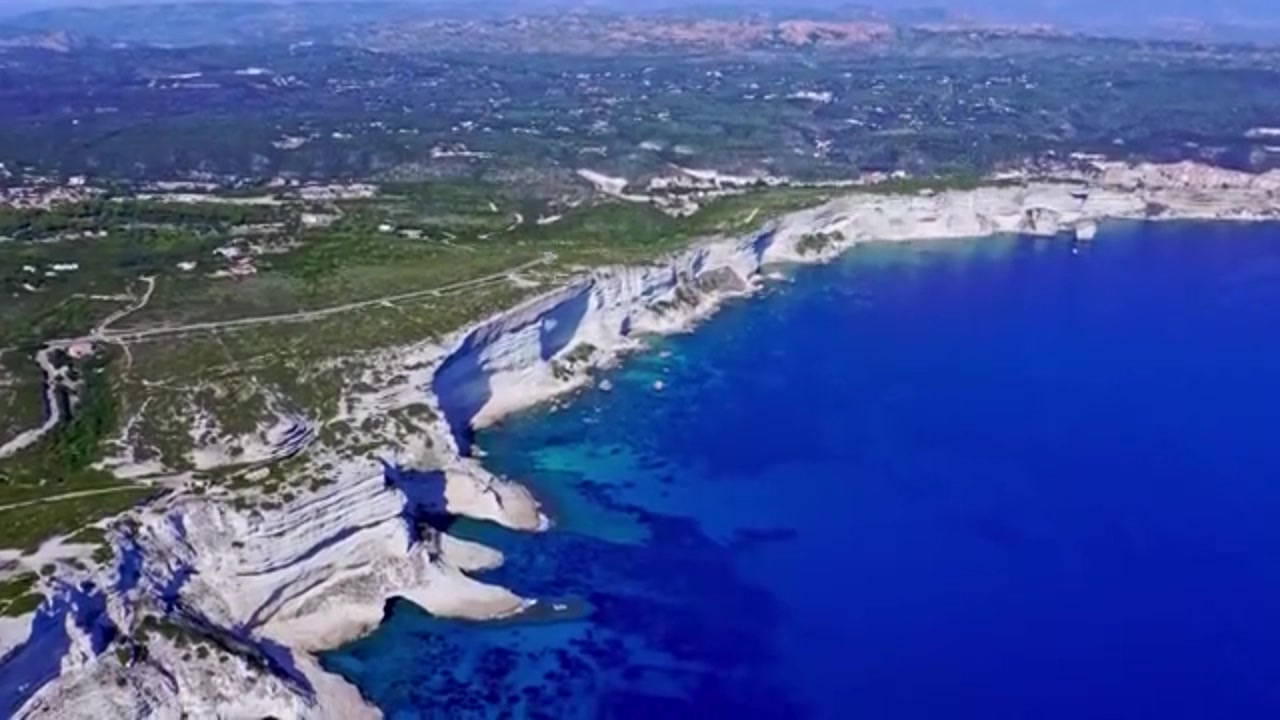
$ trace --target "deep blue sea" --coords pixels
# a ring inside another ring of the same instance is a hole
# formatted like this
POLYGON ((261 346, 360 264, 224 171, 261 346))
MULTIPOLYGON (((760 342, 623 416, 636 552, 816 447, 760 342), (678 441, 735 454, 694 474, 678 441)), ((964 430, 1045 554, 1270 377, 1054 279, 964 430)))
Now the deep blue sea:
POLYGON ((501 547, 508 564, 483 578, 569 607, 514 622, 488 625, 440 621, 398 602, 378 632, 326 656, 325 664, 350 679, 392 718, 805 718, 998 719, 1280 718, 1280 225, 1124 225, 1108 226, 1092 244, 1022 238, 865 245, 829 266, 796 268, 761 297, 733 303, 693 334, 662 339, 609 374, 615 389, 585 391, 560 409, 529 411, 477 437, 491 468, 531 485, 558 524, 549 534, 525 535, 459 520, 453 531, 501 547))

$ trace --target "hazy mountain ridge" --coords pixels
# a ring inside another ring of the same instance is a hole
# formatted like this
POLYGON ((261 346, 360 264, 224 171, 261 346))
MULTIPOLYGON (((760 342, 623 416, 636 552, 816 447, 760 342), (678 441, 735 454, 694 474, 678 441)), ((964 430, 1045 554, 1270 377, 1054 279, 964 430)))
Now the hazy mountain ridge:
POLYGON ((846 46, 888 40, 887 25, 898 29, 924 26, 933 31, 992 31, 1008 34, 1088 33, 1170 40, 1261 42, 1280 40, 1280 10, 1267 3, 1243 0, 1212 5, 1185 0, 1152 6, 1090 2, 1062 6, 1037 0, 955 0, 949 3, 921 4, 888 0, 868 4, 811 0, 797 5, 768 0, 737 2, 707 0, 691 5, 654 0, 623 4, 614 0, 516 0, 479 4, 450 0, 406 1, 313 1, 299 3, 233 2, 114 4, 91 7, 52 7, 0 20, 8 35, 60 33, 112 42, 168 46, 315 41, 377 46, 383 42, 398 50, 426 41, 438 43, 443 35, 477 39, 512 50, 622 50, 654 45, 689 46, 701 49, 758 49, 776 46, 846 46))

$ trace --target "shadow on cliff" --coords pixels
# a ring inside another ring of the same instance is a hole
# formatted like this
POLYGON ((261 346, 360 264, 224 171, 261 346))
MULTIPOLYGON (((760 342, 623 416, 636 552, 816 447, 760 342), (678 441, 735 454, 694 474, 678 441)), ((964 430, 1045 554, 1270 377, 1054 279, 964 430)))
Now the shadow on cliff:
POLYGON ((423 524, 441 532, 448 531, 457 518, 447 510, 447 500, 445 495, 446 479, 445 474, 438 470, 416 470, 399 466, 383 460, 384 480, 388 488, 398 490, 407 498, 402 515, 413 543, 424 541, 423 524))
POLYGON ((116 636, 118 630, 107 615, 106 595, 90 581, 77 586, 63 584, 40 608, 34 616, 28 640, 0 658, 0 717, 13 717, 22 706, 42 688, 61 674, 61 662, 72 648, 72 639, 67 630, 69 621, 88 637, 91 652, 96 655, 102 652, 116 636))
MULTIPOLYGON (((493 399, 492 375, 494 371, 487 362, 492 360, 487 351, 504 336, 526 333, 536 325, 538 360, 547 362, 570 346, 577 335, 581 322, 590 309, 592 284, 586 283, 566 296, 555 300, 545 307, 532 306, 523 310, 514 311, 508 320, 500 319, 475 329, 441 365, 432 379, 432 389, 461 454, 469 457, 473 443, 472 419, 493 399)), ((521 367, 503 367, 503 371, 519 371, 521 367)))

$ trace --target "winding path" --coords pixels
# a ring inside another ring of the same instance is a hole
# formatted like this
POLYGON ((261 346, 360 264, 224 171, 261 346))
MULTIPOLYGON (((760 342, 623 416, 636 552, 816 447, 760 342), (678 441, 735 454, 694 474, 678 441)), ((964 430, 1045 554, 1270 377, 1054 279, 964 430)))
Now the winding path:
POLYGON ((128 352, 128 343, 140 340, 191 333, 278 323, 304 322, 357 310, 419 298, 437 296, 508 279, 517 273, 554 262, 557 256, 549 251, 538 258, 504 270, 480 277, 432 288, 348 303, 321 309, 291 313, 112 332, 109 328, 126 317, 142 309, 150 302, 156 286, 155 277, 143 277, 146 288, 141 296, 130 296, 134 301, 130 306, 113 312, 96 325, 90 333, 84 336, 50 341, 35 357, 44 377, 46 417, 42 425, 27 430, 0 446, 0 460, 9 457, 37 442, 63 420, 57 398, 57 391, 60 386, 59 369, 49 360, 52 353, 82 343, 106 342, 119 345, 128 352))
POLYGON ((8 457, 32 445, 49 432, 62 420, 58 402, 57 392, 60 384, 56 377, 58 370, 49 358, 54 348, 46 347, 38 352, 35 358, 44 378, 44 403, 46 410, 46 418, 40 426, 23 431, 0 447, 0 459, 8 457))
POLYGON ((127 307, 114 311, 94 327, 90 334, 79 338, 52 341, 39 351, 35 358, 44 378, 44 402, 46 410, 46 417, 40 426, 26 430, 0 446, 0 459, 9 457, 32 445, 59 424, 62 419, 57 394, 61 381, 59 370, 50 359, 53 352, 65 349, 79 343, 97 341, 115 342, 107 337, 106 330, 112 324, 146 306, 155 290, 155 277, 148 276, 141 279, 147 286, 141 297, 132 295, 128 296, 133 302, 127 307))

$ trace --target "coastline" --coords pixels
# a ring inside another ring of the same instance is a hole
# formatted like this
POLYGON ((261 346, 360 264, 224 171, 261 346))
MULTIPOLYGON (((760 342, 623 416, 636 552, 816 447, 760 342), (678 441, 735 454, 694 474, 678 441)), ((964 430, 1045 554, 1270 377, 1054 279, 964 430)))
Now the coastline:
MULTIPOLYGON (((495 422, 508 414, 552 400, 592 382, 592 371, 641 346, 644 336, 686 332, 717 311, 727 299, 752 295, 762 287, 771 264, 828 262, 858 243, 1016 234, 1089 240, 1098 223, 1109 221, 1253 221, 1275 219, 1277 180, 1242 175, 1226 190, 1180 180, 1135 186, 1104 172, 1094 184, 1048 182, 921 195, 875 195, 852 191, 819 206, 771 220, 745 236, 708 238, 651 265, 599 268, 455 333, 442 344, 411 347, 396 362, 418 361, 409 389, 422 391, 435 416, 422 443, 400 448, 389 461, 392 466, 433 472, 441 486, 427 498, 417 497, 421 486, 396 484, 375 462, 335 463, 338 485, 257 519, 193 498, 182 499, 146 521, 133 538, 116 538, 118 548, 133 543, 148 569, 138 586, 116 599, 110 614, 121 623, 165 595, 159 589, 190 572, 174 593, 192 614, 289 649, 312 688, 306 693, 287 683, 252 690, 195 680, 180 683, 209 693, 201 703, 185 691, 175 694, 176 707, 216 707, 219 699, 265 698, 240 708, 271 707, 271 714, 346 717, 378 714, 344 681, 321 670, 311 654, 356 639, 379 624, 388 598, 403 597, 437 615, 483 620, 519 614, 530 601, 465 574, 503 562, 499 553, 443 534, 419 538, 412 527, 417 505, 442 502, 449 512, 534 532, 547 526, 536 499, 517 483, 491 475, 469 449, 469 428, 495 422)), ((89 651, 23 706, 23 716, 104 693, 91 686, 109 678, 89 651)), ((120 691, 119 708, 139 700, 144 682, 120 691)), ((216 678, 226 674, 215 665, 200 672, 216 678)), ((1146 175, 1165 177, 1167 172, 1155 165, 1146 175)))
MULTIPOLYGON (((874 717, 879 676, 932 687, 956 705, 1007 707, 999 677, 1012 673, 1024 681, 1021 699, 1070 698, 1073 686, 1052 668, 1074 666, 1083 683, 1123 682, 1126 666, 1152 671, 1120 693, 1131 698, 1166 676, 1159 647, 1205 672, 1248 673, 1221 652, 1234 633, 1222 614, 1195 621, 1196 599, 1231 608, 1233 594, 1215 579, 1269 576, 1265 551, 1223 565, 1202 554, 1197 539, 1255 537, 1260 548, 1277 535, 1259 511, 1233 505, 1241 497, 1268 497, 1266 466, 1280 457, 1253 418, 1277 417, 1274 385, 1253 389, 1280 355, 1280 343, 1266 335, 1267 299, 1274 296, 1280 223, 1133 223, 1109 222, 1096 245, 1018 237, 868 244, 825 266, 784 266, 757 298, 734 300, 690 333, 656 339, 598 378, 611 381, 507 418, 475 436, 488 468, 528 484, 558 524, 547 536, 528 536, 462 523, 457 532, 504 550, 507 568, 483 578, 533 597, 598 600, 595 613, 542 627, 542 613, 493 626, 439 621, 402 604, 373 636, 322 657, 390 715, 437 712, 448 701, 538 686, 544 712, 565 707, 547 697, 568 684, 578 707, 626 712, 629 698, 665 697, 661 680, 693 665, 730 668, 756 682, 706 689, 693 677, 669 694, 677 715, 733 706, 760 686, 820 717, 839 717, 842 659, 864 689, 856 704, 874 717), (965 692, 965 663, 930 666, 930 647, 955 660, 971 652, 988 674, 979 694, 965 692), (504 648, 522 657, 516 672, 498 677, 472 671, 476 659, 504 648), (1180 610, 1176 628, 1143 625, 1144 610, 1161 597, 1180 610), (1115 633, 1154 642, 1107 656, 1115 633), (1092 637, 1090 662, 1073 663, 1073 637, 1092 637), (418 660, 428 666, 462 658, 439 675, 398 669, 418 660), (1011 667, 1009 659, 1034 654, 1041 636, 1046 664, 1011 667), (1201 626, 1218 628, 1201 656, 1190 639, 1201 626), (1222 478, 1212 458, 1241 458, 1241 471, 1222 478), (620 674, 636 661, 659 670, 640 678, 620 674), (1035 620, 1049 616, 1071 618, 1040 635, 1035 620), (1212 438, 1196 434, 1205 417, 1220 418, 1212 438), (1105 607, 1131 619, 1123 628, 1106 622, 1105 607), (1133 532, 1116 538, 1109 528, 1132 521, 1133 532), (594 652, 618 641, 629 653, 594 652), (1198 491, 1176 491, 1183 478, 1198 491)), ((1274 653, 1262 642, 1250 657, 1263 666, 1274 653)), ((1246 615, 1266 619, 1265 602, 1253 599, 1246 615)), ((484 707, 495 714, 514 705, 499 699, 484 707)))
POLYGON ((1222 187, 1222 195, 1208 196, 1204 188, 1175 184, 1142 188, 1117 177, 1113 186, 1073 184, 1047 181, 1011 188, 988 187, 935 194, 877 196, 853 192, 812 208, 784 215, 743 236, 708 238, 654 265, 604 267, 458 332, 433 379, 433 403, 444 412, 451 436, 463 435, 465 426, 486 427, 508 414, 550 401, 589 382, 590 371, 641 345, 637 337, 685 332, 715 312, 725 299, 755 294, 765 279, 767 266, 784 263, 805 264, 829 262, 859 243, 1021 235, 1092 242, 1103 225, 1113 222, 1257 222, 1280 219, 1280 173, 1262 188, 1222 187), (544 324, 559 328, 567 322, 576 324, 572 337, 553 342, 534 336, 544 324), (592 347, 592 355, 561 360, 582 344, 592 347), (805 248, 807 238, 822 238, 817 249, 805 248), (470 373, 455 370, 465 365, 470 373))

